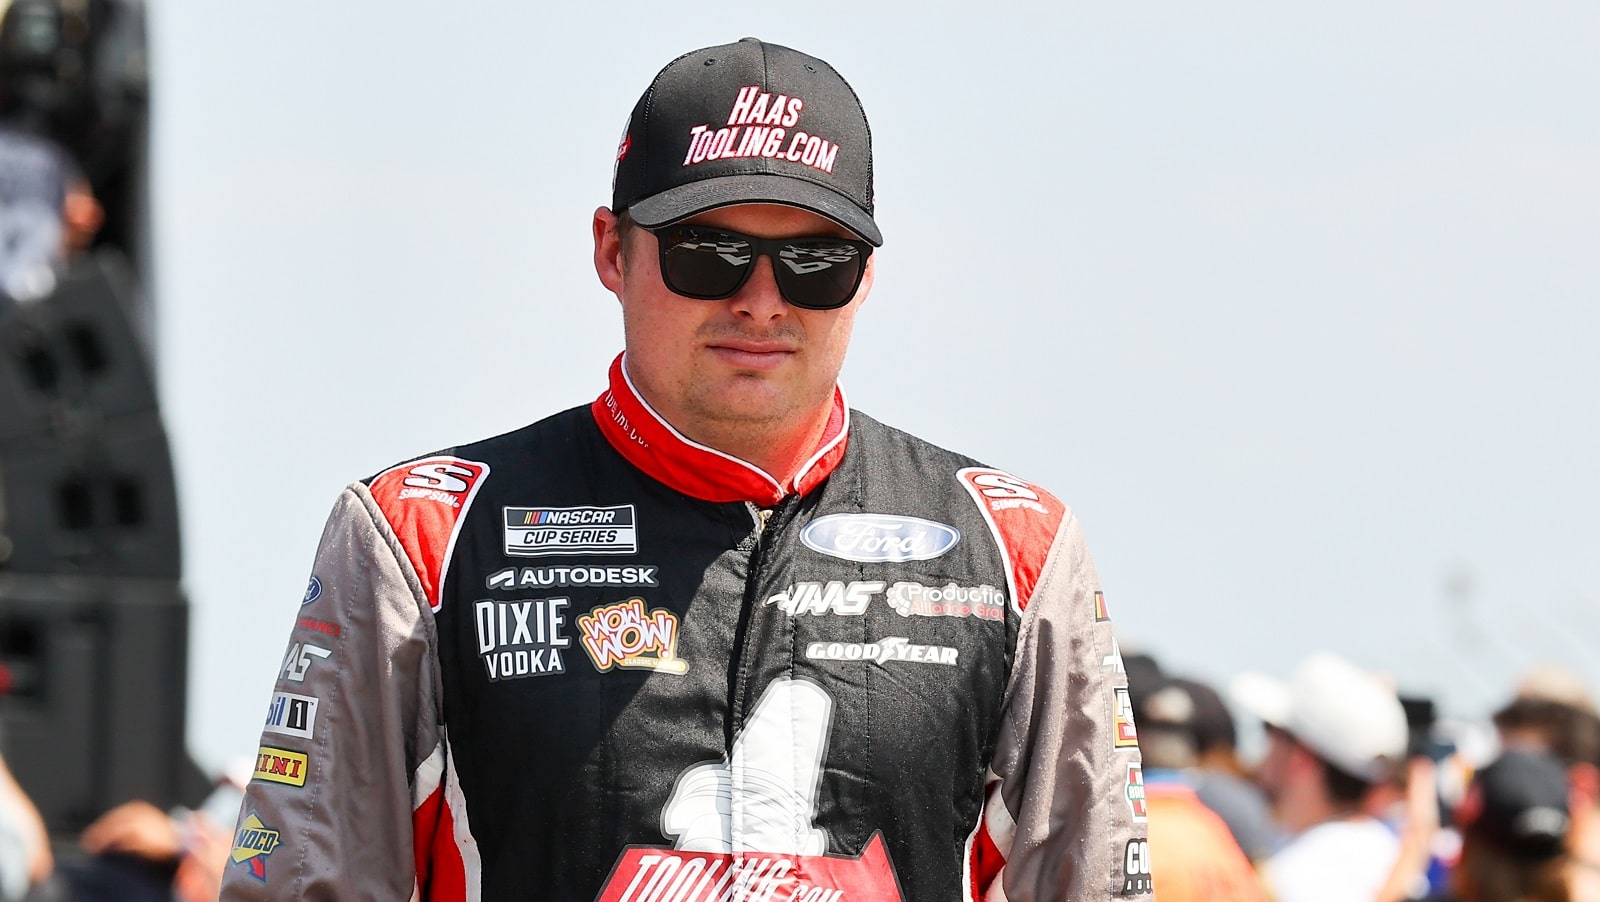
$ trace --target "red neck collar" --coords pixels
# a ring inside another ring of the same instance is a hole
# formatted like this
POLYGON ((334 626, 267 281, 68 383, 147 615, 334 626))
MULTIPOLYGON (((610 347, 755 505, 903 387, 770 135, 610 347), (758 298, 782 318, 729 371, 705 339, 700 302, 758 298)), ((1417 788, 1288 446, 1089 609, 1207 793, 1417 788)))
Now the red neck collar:
POLYGON ((591 406, 593 415, 607 441, 633 465, 655 479, 692 497, 715 502, 748 501, 763 507, 772 506, 791 493, 805 494, 826 479, 843 459, 848 439, 849 414, 841 387, 835 386, 830 416, 819 446, 787 486, 755 465, 686 438, 650 407, 634 388, 624 368, 624 355, 618 355, 609 369, 609 387, 591 406))

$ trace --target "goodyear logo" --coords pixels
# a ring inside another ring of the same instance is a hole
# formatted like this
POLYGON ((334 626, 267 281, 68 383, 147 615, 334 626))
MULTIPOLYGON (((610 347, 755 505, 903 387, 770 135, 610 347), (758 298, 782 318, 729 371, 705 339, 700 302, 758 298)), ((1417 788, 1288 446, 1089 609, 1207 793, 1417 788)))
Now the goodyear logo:
POLYGON ((230 856, 233 864, 246 866, 251 876, 260 881, 266 881, 266 859, 281 845, 281 834, 279 830, 265 825, 254 811, 246 817, 238 832, 230 856))
POLYGON ((299 787, 304 786, 309 766, 308 757, 304 754, 287 750, 263 746, 258 749, 258 757, 254 774, 255 779, 285 784, 299 787))

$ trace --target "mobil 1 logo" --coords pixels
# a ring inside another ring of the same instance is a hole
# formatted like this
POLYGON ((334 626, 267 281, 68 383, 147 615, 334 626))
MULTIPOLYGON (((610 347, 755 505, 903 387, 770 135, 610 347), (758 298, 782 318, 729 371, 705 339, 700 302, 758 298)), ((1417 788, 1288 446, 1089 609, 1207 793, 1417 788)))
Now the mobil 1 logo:
POLYGON ((474 618, 480 658, 490 681, 525 678, 564 673, 562 650, 570 646, 570 638, 562 634, 567 619, 563 612, 570 602, 566 597, 512 601, 481 600, 474 603, 474 618))
POLYGON ((634 554, 638 551, 634 505, 557 507, 504 507, 504 553, 513 556, 584 555, 634 554))
POLYGON ((265 730, 291 736, 309 739, 313 737, 318 702, 317 698, 290 693, 278 692, 273 695, 265 725, 265 730))

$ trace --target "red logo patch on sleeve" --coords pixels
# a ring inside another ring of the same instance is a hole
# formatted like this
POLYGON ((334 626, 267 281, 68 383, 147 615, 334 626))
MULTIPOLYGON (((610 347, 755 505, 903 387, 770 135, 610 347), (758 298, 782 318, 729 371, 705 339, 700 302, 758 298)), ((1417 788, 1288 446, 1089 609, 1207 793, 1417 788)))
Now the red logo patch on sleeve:
POLYGON ((1002 471, 986 468, 964 468, 957 473, 963 485, 972 496, 1006 558, 1010 597, 1018 614, 1025 609, 1042 571, 1045 560, 1066 512, 1065 506, 1050 493, 1002 471))
POLYGON ((387 470, 372 480, 370 491, 405 549, 433 609, 439 609, 443 583, 462 521, 478 489, 489 474, 488 464, 451 457, 440 456, 406 463, 387 470))

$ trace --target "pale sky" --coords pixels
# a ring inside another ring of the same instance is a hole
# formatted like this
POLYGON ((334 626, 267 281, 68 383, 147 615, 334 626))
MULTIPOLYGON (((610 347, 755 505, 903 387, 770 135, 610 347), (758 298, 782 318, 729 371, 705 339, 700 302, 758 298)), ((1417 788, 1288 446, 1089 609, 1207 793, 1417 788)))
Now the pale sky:
POLYGON ((843 382, 855 408, 1050 487, 1083 519, 1123 644, 1218 684, 1244 668, 1284 675, 1311 650, 1333 649, 1466 717, 1482 717, 1534 662, 1566 662, 1600 689, 1600 352, 1600 8, 1591 2, 1223 3, 608 4, 228 3, 170 0, 150 10, 155 102, 153 185, 161 387, 182 496, 186 588, 193 603, 189 739, 204 765, 252 752, 324 519, 342 485, 411 456, 505 431, 596 396, 621 341, 620 316, 590 264, 589 216, 608 199, 612 158, 627 112, 661 66, 684 51, 753 34, 830 60, 858 90, 874 131, 881 248, 876 289, 861 316, 843 382))

